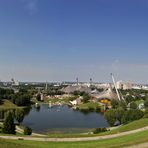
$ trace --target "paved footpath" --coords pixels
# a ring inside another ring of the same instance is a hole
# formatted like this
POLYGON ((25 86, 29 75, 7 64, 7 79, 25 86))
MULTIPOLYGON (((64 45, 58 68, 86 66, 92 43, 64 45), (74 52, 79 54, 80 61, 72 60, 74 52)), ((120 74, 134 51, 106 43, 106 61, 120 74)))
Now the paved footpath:
POLYGON ((130 134, 137 133, 143 131, 148 130, 148 126, 146 126, 146 127, 130 131, 120 133, 109 135, 100 136, 92 137, 88 137, 72 138, 54 138, 38 137, 30 137, 32 136, 28 137, 30 136, 26 137, 20 136, 21 137, 11 136, 0 136, 0 138, 7 139, 21 140, 25 140, 38 141, 59 142, 71 142, 82 141, 86 141, 99 140, 108 139, 115 138, 121 136, 129 135, 130 134))

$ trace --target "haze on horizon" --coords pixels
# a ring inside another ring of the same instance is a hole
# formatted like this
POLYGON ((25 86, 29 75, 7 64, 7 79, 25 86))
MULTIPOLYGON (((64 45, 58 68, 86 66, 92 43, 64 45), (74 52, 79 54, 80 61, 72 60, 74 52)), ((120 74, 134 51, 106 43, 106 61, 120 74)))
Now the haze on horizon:
POLYGON ((111 82, 110 73, 114 73, 116 80, 130 80, 137 83, 148 83, 148 56, 148 28, 148 1, 146 0, 95 0, 15 0, 1 0, 0 3, 0 80, 4 81, 9 80, 13 77, 20 81, 74 81, 78 76, 80 81, 88 81, 91 77, 94 81, 103 82, 111 82))

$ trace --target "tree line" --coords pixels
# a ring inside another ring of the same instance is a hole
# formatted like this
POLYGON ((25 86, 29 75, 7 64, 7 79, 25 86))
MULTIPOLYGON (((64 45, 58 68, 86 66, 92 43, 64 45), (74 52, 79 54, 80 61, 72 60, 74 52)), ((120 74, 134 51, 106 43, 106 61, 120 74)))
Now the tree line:
POLYGON ((129 107, 128 108, 126 102, 119 101, 115 100, 111 100, 113 101, 111 102, 112 108, 106 111, 105 113, 105 117, 110 125, 110 126, 114 126, 118 121, 118 124, 125 124, 133 121, 136 120, 143 118, 148 117, 148 101, 145 101, 145 111, 140 110, 135 102, 131 102, 129 107))
POLYGON ((0 101, 1 105, 4 99, 10 100, 10 101, 18 106, 26 106, 30 104, 31 102, 31 95, 27 90, 21 89, 20 88, 19 92, 15 93, 14 90, 10 89, 6 89, 0 88, 0 101))

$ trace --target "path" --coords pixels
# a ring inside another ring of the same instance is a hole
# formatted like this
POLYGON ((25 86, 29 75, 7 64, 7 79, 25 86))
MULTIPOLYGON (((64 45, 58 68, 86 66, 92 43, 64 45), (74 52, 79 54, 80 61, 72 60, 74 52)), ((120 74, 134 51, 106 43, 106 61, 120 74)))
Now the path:
POLYGON ((111 135, 98 136, 94 137, 88 137, 72 138, 54 138, 38 137, 28 137, 30 136, 26 137, 20 136, 21 137, 11 136, 0 136, 0 138, 8 139, 23 140, 39 141, 45 141, 60 142, 69 142, 84 141, 88 141, 97 140, 108 139, 115 138, 121 136, 129 135, 130 134, 137 133, 143 131, 148 130, 148 126, 146 126, 146 127, 130 131, 119 133, 111 135))

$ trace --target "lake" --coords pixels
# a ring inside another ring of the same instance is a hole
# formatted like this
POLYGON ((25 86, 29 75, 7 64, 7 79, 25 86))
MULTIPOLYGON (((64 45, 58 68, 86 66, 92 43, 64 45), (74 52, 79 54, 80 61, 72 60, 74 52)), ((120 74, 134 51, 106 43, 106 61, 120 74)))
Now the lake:
POLYGON ((104 114, 94 112, 86 113, 81 112, 77 110, 73 110, 73 109, 65 105, 63 106, 55 106, 51 108, 48 107, 48 104, 42 104, 39 109, 32 107, 32 109, 30 111, 25 117, 21 125, 31 127, 33 130, 33 132, 41 133, 56 132, 78 132, 82 131, 86 129, 102 127, 108 127, 108 124, 106 120, 103 115, 104 114))

